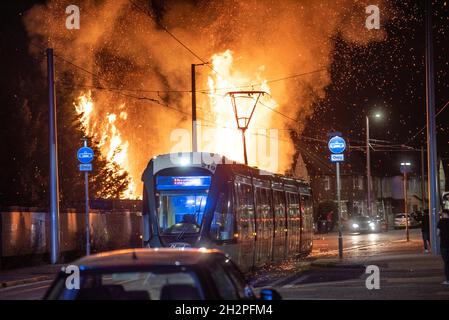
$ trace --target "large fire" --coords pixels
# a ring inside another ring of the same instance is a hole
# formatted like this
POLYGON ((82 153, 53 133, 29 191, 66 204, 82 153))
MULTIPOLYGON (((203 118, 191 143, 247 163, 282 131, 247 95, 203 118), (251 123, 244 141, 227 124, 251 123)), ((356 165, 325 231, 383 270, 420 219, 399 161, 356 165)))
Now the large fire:
MULTIPOLYGON (((273 129, 269 130, 270 121, 272 114, 270 109, 276 108, 278 104, 270 95, 270 89, 265 79, 262 79, 263 65, 252 78, 234 69, 232 52, 228 50, 211 56, 212 69, 207 79, 209 89, 206 93, 208 98, 200 100, 205 104, 201 109, 207 111, 211 118, 200 120, 199 151, 212 152, 224 155, 236 161, 243 162, 243 149, 241 131, 238 130, 230 96, 225 93, 229 91, 248 90, 256 89, 268 93, 260 99, 252 118, 246 136, 247 151, 250 164, 269 171, 278 171, 278 132, 273 133, 273 129), (257 88, 253 87, 247 88, 248 84, 254 84, 257 88)), ((125 103, 120 104, 116 113, 107 112, 105 115, 97 111, 90 91, 82 93, 74 104, 76 112, 80 117, 81 125, 86 136, 90 136, 97 143, 103 155, 111 165, 115 164, 129 173, 131 179, 129 187, 123 195, 124 198, 137 198, 141 196, 136 193, 136 178, 132 174, 131 163, 135 163, 133 157, 138 156, 129 152, 130 141, 123 138, 119 123, 125 123, 129 116, 125 110, 125 103)), ((236 101, 240 116, 248 116, 255 103, 255 95, 242 98, 237 98, 236 101)), ((166 149, 159 153, 169 153, 173 151, 171 145, 167 144, 166 149)), ((183 151, 188 151, 189 146, 185 146, 183 151)), ((155 150, 148 150, 154 154, 156 154, 155 150)))
MULTIPOLYGON (((256 104, 257 95, 238 95, 235 100, 239 117, 249 117, 254 106, 255 110, 246 133, 246 141, 249 164, 269 171, 278 171, 278 145, 280 141, 278 137, 279 131, 275 128, 270 128, 273 109, 277 108, 278 104, 271 96, 271 91, 266 80, 262 76, 265 66, 260 66, 258 70, 252 77, 234 68, 233 61, 233 54, 230 50, 212 56, 212 69, 208 78, 209 94, 208 108, 216 123, 216 128, 204 130, 208 133, 202 135, 210 142, 203 151, 215 152, 226 156, 231 159, 244 162, 242 134, 237 128, 237 121, 233 111, 231 98, 226 92, 239 91, 252 91, 256 90, 266 92, 256 104), (269 151, 265 150, 269 147, 269 151)), ((209 129, 211 125, 207 122, 203 125, 209 129)))
MULTIPOLYGON (((120 170, 130 172, 130 164, 128 152, 129 142, 123 139, 120 131, 116 125, 118 121, 127 121, 127 111, 121 111, 118 116, 114 113, 107 113, 103 119, 95 112, 94 103, 90 91, 80 95, 74 104, 76 112, 80 115, 81 125, 85 135, 91 137, 97 143, 103 155, 107 160, 110 166, 115 164, 119 166, 120 170)), ((122 197, 128 199, 137 198, 136 191, 135 179, 130 175, 130 182, 127 190, 124 193, 122 197)), ((121 104, 118 109, 124 109, 126 104, 121 104)))
MULTIPOLYGON (((87 91, 75 102, 85 131, 100 143, 103 156, 127 171, 138 184, 137 191, 132 184, 128 194, 141 195, 140 175, 150 159, 155 155, 172 151, 171 135, 175 129, 190 134, 190 65, 198 61, 198 56, 210 61, 214 70, 206 73, 207 67, 198 68, 197 86, 202 92, 197 94, 198 110, 199 150, 221 153, 243 162, 242 139, 235 120, 228 91, 259 90, 268 92, 257 105, 247 133, 248 164, 281 173, 291 168, 295 147, 288 136, 291 129, 301 134, 307 118, 313 114, 316 100, 325 97, 325 88, 331 81, 330 73, 321 71, 331 65, 336 39, 363 46, 384 39, 386 34, 383 28, 375 31, 366 29, 366 1, 351 0, 333 1, 305 1, 291 0, 279 1, 241 0, 217 1, 200 0, 192 1, 163 1, 159 3, 140 1, 145 10, 140 10, 128 0, 106 1, 78 1, 82 11, 81 30, 68 30, 65 25, 67 1, 49 0, 27 11, 23 19, 31 42, 51 47, 61 59, 57 59, 57 78, 73 73, 73 88, 97 86, 99 81, 92 74, 99 75, 101 86, 133 92, 137 99, 127 98, 112 91, 95 91, 91 97, 87 91), (157 18, 158 24, 147 14, 157 18), (278 128, 271 132, 265 128, 278 128)), ((236 101, 239 111, 244 113, 255 100, 242 98, 236 101)), ((388 5, 383 1, 378 1, 385 24, 388 18, 388 5)), ((182 151, 190 151, 190 138, 182 138, 182 151)), ((41 57, 38 47, 30 45, 30 52, 41 57)))

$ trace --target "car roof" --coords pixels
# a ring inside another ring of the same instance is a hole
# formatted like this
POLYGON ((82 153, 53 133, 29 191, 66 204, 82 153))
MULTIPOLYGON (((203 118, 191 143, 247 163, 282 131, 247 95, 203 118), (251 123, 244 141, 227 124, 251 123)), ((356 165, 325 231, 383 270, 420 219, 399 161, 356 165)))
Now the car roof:
POLYGON ((130 249, 116 250, 92 255, 84 257, 72 263, 79 266, 81 270, 86 269, 92 270, 93 269, 137 267, 162 266, 190 266, 197 265, 216 258, 220 256, 223 257, 228 257, 220 251, 215 249, 193 248, 138 248, 134 249, 130 249))

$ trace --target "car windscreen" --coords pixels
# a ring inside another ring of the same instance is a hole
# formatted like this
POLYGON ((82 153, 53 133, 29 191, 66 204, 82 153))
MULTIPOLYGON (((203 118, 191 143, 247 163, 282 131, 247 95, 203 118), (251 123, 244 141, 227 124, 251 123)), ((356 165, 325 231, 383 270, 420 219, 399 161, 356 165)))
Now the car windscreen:
POLYGON ((195 272, 185 267, 180 267, 175 270, 170 270, 170 265, 164 270, 160 268, 156 270, 122 271, 86 271, 80 273, 79 282, 79 288, 74 287, 74 279, 63 275, 59 277, 57 282, 48 296, 49 299, 64 300, 199 300, 204 299, 202 288, 195 272))

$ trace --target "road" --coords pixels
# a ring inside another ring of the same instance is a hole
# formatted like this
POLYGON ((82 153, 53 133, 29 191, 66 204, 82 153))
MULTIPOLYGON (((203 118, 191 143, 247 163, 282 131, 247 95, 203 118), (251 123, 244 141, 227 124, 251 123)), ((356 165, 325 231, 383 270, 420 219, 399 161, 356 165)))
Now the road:
MULTIPOLYGON (((373 251, 383 249, 384 245, 395 241, 406 240, 406 235, 405 230, 391 230, 387 232, 367 234, 359 234, 343 233, 343 245, 344 251, 354 252, 354 250, 368 250, 373 251)), ((338 237, 337 233, 330 233, 332 234, 315 235, 312 256, 314 257, 338 253, 338 237)), ((420 241, 421 234, 419 229, 411 229, 410 232, 411 239, 414 241, 420 241)))
MULTIPOLYGON (((312 253, 309 257, 299 260, 290 260, 258 271, 250 276, 250 280, 256 290, 266 286, 273 287, 279 291, 285 299, 396 299, 400 298, 415 299, 449 299, 449 289, 441 287, 442 275, 442 266, 440 258, 422 252, 420 230, 416 229, 410 232, 410 242, 405 242, 405 230, 398 230, 375 234, 364 234, 358 235, 344 234, 344 260, 338 260, 338 239, 337 234, 316 235, 314 241, 314 248, 312 253), (365 285, 367 264, 373 264, 379 266, 381 274, 381 290, 368 290, 365 285)), ((24 284, 0 289, 0 299, 41 299, 52 280, 45 280, 28 284, 24 284)))

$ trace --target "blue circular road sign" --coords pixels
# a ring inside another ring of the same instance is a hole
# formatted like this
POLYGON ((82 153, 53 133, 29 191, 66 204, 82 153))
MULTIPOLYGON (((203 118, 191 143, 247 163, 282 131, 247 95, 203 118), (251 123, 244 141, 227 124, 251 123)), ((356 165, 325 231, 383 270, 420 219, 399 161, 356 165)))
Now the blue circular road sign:
POLYGON ((329 140, 328 147, 331 152, 335 154, 339 154, 344 152, 346 148, 346 143, 344 139, 338 136, 334 136, 329 140))
POLYGON ((80 162, 84 164, 90 163, 93 159, 94 155, 94 153, 92 149, 88 147, 83 147, 79 149, 77 153, 77 157, 80 162))

